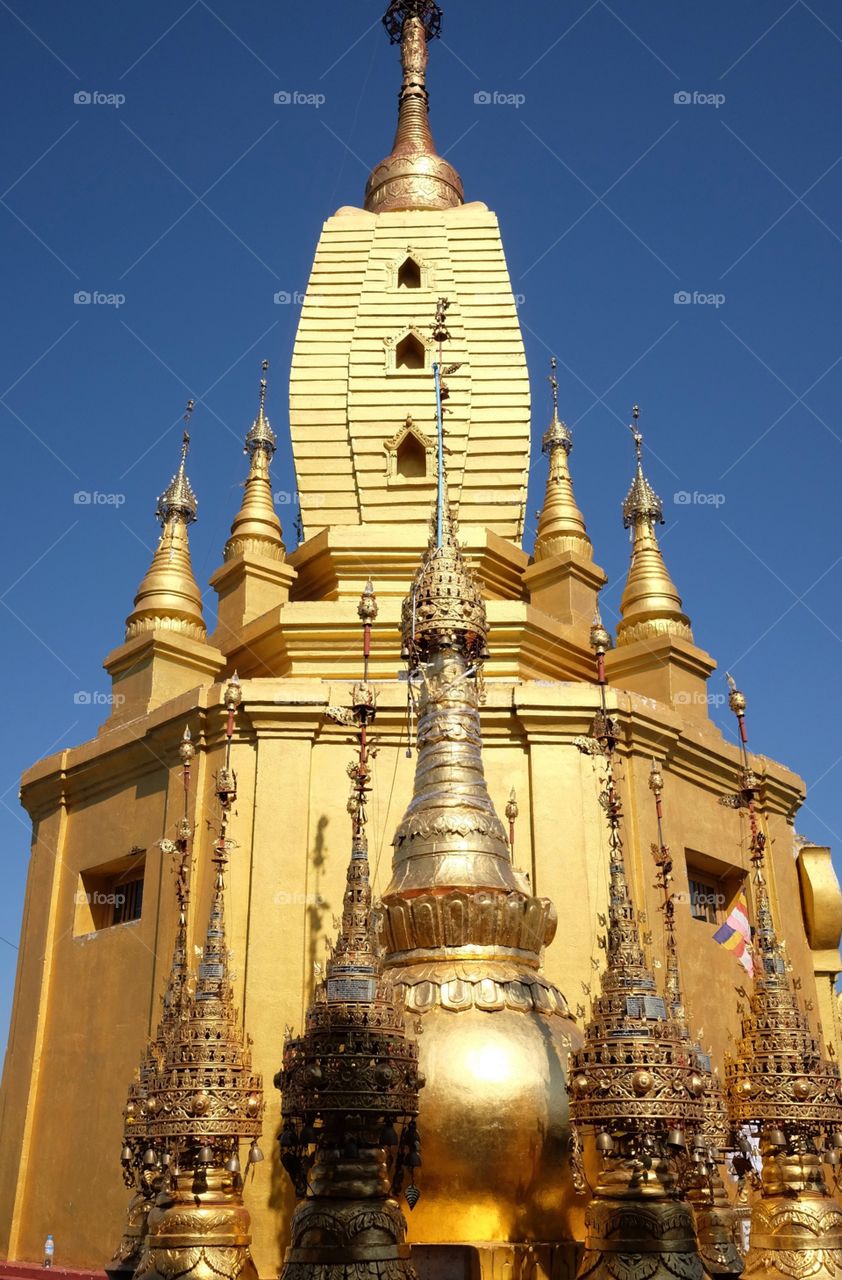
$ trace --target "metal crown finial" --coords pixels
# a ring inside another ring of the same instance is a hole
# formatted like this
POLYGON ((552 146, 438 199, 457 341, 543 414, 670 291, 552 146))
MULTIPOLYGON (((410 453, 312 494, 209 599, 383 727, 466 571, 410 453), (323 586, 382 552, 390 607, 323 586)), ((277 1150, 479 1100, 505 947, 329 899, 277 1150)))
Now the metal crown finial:
POLYGON ((553 355, 550 360, 551 369, 551 373, 548 378, 551 388, 554 416, 555 419, 558 414, 558 381, 556 376, 557 362, 557 358, 553 355))

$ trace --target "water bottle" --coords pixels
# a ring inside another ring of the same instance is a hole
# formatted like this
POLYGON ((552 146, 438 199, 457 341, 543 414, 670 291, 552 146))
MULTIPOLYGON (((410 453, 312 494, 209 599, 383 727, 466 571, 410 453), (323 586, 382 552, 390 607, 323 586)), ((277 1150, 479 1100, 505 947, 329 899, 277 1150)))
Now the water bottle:
POLYGON ((55 1248, 54 1239, 52 1233, 48 1233, 44 1245, 44 1255, 43 1268, 52 1268, 55 1248))

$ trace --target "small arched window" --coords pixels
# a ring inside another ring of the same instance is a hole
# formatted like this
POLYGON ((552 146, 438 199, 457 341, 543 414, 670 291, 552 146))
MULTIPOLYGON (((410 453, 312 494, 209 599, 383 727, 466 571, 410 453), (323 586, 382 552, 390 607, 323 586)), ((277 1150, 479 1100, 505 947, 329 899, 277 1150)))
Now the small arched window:
POLYGON ((397 275, 397 288, 414 289, 420 289, 422 284, 421 269, 418 263, 409 255, 399 268, 397 275))
POLYGON ((415 334, 409 333, 398 343, 395 349, 395 365, 396 369, 421 370, 425 365, 425 352, 423 344, 415 334))
POLYGON ((426 477, 427 471, 427 452, 423 444, 414 433, 410 431, 403 438, 396 450, 395 469, 398 476, 403 479, 422 479, 426 477))

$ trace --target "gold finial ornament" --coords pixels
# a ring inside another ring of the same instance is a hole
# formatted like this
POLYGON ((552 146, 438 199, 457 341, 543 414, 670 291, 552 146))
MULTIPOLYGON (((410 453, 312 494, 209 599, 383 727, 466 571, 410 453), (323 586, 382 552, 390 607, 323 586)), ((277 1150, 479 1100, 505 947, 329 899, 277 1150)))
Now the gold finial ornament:
POLYGON ((569 457, 573 444, 572 433, 558 415, 558 403, 557 358, 552 356, 550 378, 553 412, 550 424, 542 439, 542 451, 548 458, 549 465, 544 502, 539 516, 534 555, 536 562, 571 550, 592 561, 592 545, 588 536, 584 519, 575 498, 569 468, 569 457))
POLYGON ((621 620, 617 629, 618 646, 668 635, 690 641, 693 637, 689 619, 683 611, 681 599, 666 569, 655 531, 656 524, 664 523, 663 505, 645 475, 642 460, 643 435, 639 429, 640 409, 636 404, 632 410, 633 420, 630 428, 635 448, 636 466, 633 480, 622 506, 624 527, 630 530, 632 541, 631 562, 621 602, 621 620))
POLYGON ((233 994, 225 922, 225 871, 233 842, 228 835, 228 822, 236 794, 236 776, 230 762, 235 716, 241 701, 239 683, 233 679, 226 688, 223 705, 227 713, 224 764, 217 770, 215 787, 221 818, 213 848, 214 884, 204 947, 194 980, 182 988, 178 1014, 146 1087, 147 1124, 150 1147, 144 1160, 158 1170, 159 1190, 149 1216, 144 1253, 135 1273, 136 1280, 218 1280, 222 1277, 256 1280, 257 1274, 250 1253, 250 1220, 242 1198, 243 1179, 240 1153, 243 1142, 248 1142, 247 1169, 264 1160, 257 1142, 262 1130, 263 1097, 261 1077, 252 1069, 250 1041, 240 1025, 233 994))
POLYGON ((594 1196, 587 1209, 585 1250, 578 1274, 599 1280, 682 1276, 687 1280, 703 1280, 704 1270, 696 1242, 692 1212, 682 1197, 681 1174, 703 1120, 704 1076, 682 1021, 683 1010, 657 993, 653 971, 645 959, 638 917, 627 880, 622 837, 622 810, 613 766, 619 729, 606 707, 604 671, 598 667, 600 708, 593 722, 593 746, 579 745, 601 763, 604 773, 600 800, 607 817, 609 857, 609 905, 605 943, 606 963, 585 1033, 584 1046, 571 1055, 568 1085, 574 1133, 573 1164, 579 1190, 585 1191, 582 1139, 590 1133, 603 1162, 594 1196))
POLYGON ((263 360, 261 367, 258 413, 245 437, 244 450, 250 461, 241 507, 231 527, 231 533, 224 550, 224 562, 243 555, 256 555, 279 561, 286 559, 280 521, 275 508, 271 484, 270 465, 277 446, 277 437, 265 413, 269 360, 263 360))
MULTIPOLYGON (((285 1039, 282 1070, 274 1078, 282 1093, 281 1161, 300 1199, 292 1219, 292 1238, 281 1280, 416 1280, 406 1241, 406 1223, 396 1198, 402 1189, 411 1209, 421 1195, 415 1179, 422 1162, 416 1120, 419 1090, 423 1087, 416 1042, 408 1035, 403 1002, 385 978, 373 911, 365 823, 365 799, 370 786, 370 744, 367 731, 375 716, 374 695, 362 698, 355 694, 349 719, 357 726, 358 758, 350 765, 352 836, 340 931, 307 1013, 304 1034, 285 1039)), ((364 630, 364 663, 367 668, 368 635, 377 609, 372 583, 368 583, 359 606, 364 630)))
POLYGON ((186 725, 179 749, 184 800, 183 814, 176 827, 175 840, 165 838, 159 842, 163 854, 172 856, 175 863, 175 893, 178 915, 173 955, 162 1002, 162 1011, 155 1036, 149 1040, 138 1072, 130 1087, 123 1114, 124 1126, 121 1159, 124 1183, 133 1191, 123 1235, 114 1256, 105 1268, 110 1280, 129 1280, 140 1264, 148 1228, 148 1218, 164 1182, 166 1168, 155 1146, 150 1124, 155 1113, 155 1081, 166 1055, 169 1042, 175 1033, 187 993, 190 976, 188 960, 188 917, 191 875, 193 826, 189 819, 189 797, 192 762, 195 752, 190 730, 186 725))
POLYGON ((462 555, 442 488, 441 505, 433 514, 431 538, 402 611, 403 644, 413 709, 418 708, 414 793, 394 836, 392 877, 382 896, 386 975, 403 995, 410 1013, 421 1016, 420 1055, 429 1080, 419 1103, 425 1138, 425 1193, 416 1213, 418 1237, 442 1242, 503 1241, 526 1251, 526 1240, 572 1239, 574 1206, 566 1147, 569 1136, 565 1088, 547 1088, 547 1080, 563 1080, 568 1053, 578 1035, 565 998, 541 971, 541 951, 554 937, 557 915, 550 900, 533 895, 526 876, 514 868, 506 830, 494 808, 484 776, 478 678, 486 652, 487 622, 482 594, 462 555))
MULTIPOLYGON (((702 1122, 695 1134, 681 1178, 681 1186, 693 1210, 700 1254, 707 1274, 712 1277, 739 1276, 743 1270, 743 1259, 738 1246, 739 1219, 732 1207, 719 1167, 729 1140, 728 1122, 724 1096, 718 1075, 711 1069, 710 1056, 697 1044, 694 1049, 697 1069, 704 1082, 702 1122)), ((652 758, 648 782, 654 801, 658 839, 651 846, 657 869, 657 887, 661 889, 665 944, 665 971, 664 994, 674 1034, 688 1045, 691 1040, 684 1001, 675 928, 675 896, 672 890, 673 860, 663 835, 663 802, 664 780, 659 761, 652 758)))
POLYGON ((820 1040, 811 1028, 806 1009, 802 1009, 786 958, 784 945, 775 928, 766 878, 766 840, 759 803, 759 784, 748 757, 745 717, 746 699, 729 675, 730 705, 738 720, 740 742, 739 807, 747 811, 753 888, 753 941, 754 988, 734 1053, 726 1057, 725 1074, 728 1105, 733 1125, 759 1139, 762 1164, 759 1198, 753 1204, 745 1276, 775 1280, 800 1280, 804 1275, 826 1280, 839 1275, 842 1246, 842 1210, 828 1192, 823 1162, 838 1171, 842 1157, 842 1083, 837 1062, 824 1056, 820 1040))
MULTIPOLYGON (((126 621, 126 639, 130 640, 148 631, 161 629, 178 632, 203 642, 206 636, 200 591, 193 572, 189 547, 188 526, 197 519, 197 500, 185 470, 190 443, 189 430, 184 429, 179 465, 170 483, 157 500, 156 515, 162 526, 162 533, 152 561, 135 597, 133 610, 126 621)), ((195 404, 191 399, 184 414, 188 425, 195 404)))
POLYGON ((441 28, 441 10, 434 0, 393 0, 382 20, 391 42, 400 44, 403 81, 399 96, 398 125, 391 153, 371 172, 366 188, 365 209, 377 213, 412 210, 439 210, 461 205, 464 197, 461 180, 456 170, 436 153, 429 122, 429 97, 426 87, 426 70, 428 59, 428 41, 437 37, 441 28))

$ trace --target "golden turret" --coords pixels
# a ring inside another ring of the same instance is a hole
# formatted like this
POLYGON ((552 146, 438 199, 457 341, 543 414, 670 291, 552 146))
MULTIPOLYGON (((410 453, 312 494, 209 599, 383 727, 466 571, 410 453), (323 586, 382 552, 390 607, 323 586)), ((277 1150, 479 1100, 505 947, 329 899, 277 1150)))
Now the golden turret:
POLYGON ((592 544, 588 536, 584 519, 575 499, 569 467, 569 457, 573 444, 572 433, 558 415, 558 385, 556 376, 557 360, 552 356, 550 381, 552 392, 553 416, 542 442, 542 452, 548 456, 548 474, 544 503, 540 513, 533 557, 538 561, 566 551, 574 551, 592 561, 592 544))
MULTIPOLYGON (((198 640, 204 640, 206 635, 200 591, 193 574, 187 528, 197 517, 197 500, 186 474, 186 463, 190 442, 189 432, 185 428, 178 470, 158 500, 156 515, 162 526, 162 533, 150 566, 138 589, 133 610, 126 621, 126 639, 130 640, 142 633, 160 629, 174 631, 198 640)), ((195 402, 189 401, 184 422, 189 423, 195 402)))
POLYGON ((270 465, 277 446, 277 437, 265 415, 268 361, 263 361, 260 388, 258 413, 245 439, 244 451, 251 459, 241 507, 231 527, 231 534, 224 549, 224 560, 228 561, 235 556, 250 552, 276 560, 284 560, 285 552, 280 521, 275 509, 271 488, 270 465))
POLYGON ((741 759, 738 793, 723 801, 748 812, 753 887, 753 950, 754 990, 741 1023, 742 1034, 734 1053, 726 1058, 726 1087, 732 1123, 759 1138, 762 1167, 759 1199, 753 1204, 746 1275, 778 1280, 809 1275, 824 1280, 838 1276, 842 1244, 842 1210, 828 1193, 823 1160, 839 1169, 842 1147, 842 1086, 838 1064, 825 1056, 800 1002, 773 919, 766 877, 765 838, 758 806, 761 785, 748 760, 745 720, 746 700, 729 675, 731 709, 738 719, 741 759))
POLYGON ((439 491, 427 549, 402 610, 403 649, 409 663, 409 691, 418 711, 415 791, 395 835, 392 878, 382 897, 387 975, 403 993, 409 1010, 421 1016, 420 1060, 428 1081, 420 1102, 427 1163, 424 1197, 414 1223, 416 1238, 464 1244, 571 1240, 572 1187, 565 1153, 568 1136, 564 1067, 577 1033, 564 997, 541 973, 541 951, 554 937, 557 916, 550 901, 533 895, 526 876, 514 868, 506 832, 488 793, 483 767, 479 701, 480 668, 486 653, 487 623, 483 598, 459 546, 444 484, 441 421, 439 416, 439 491))
POLYGON ((623 505, 623 526, 631 530, 632 546, 630 567, 621 602, 621 620, 617 629, 617 644, 621 646, 637 641, 668 635, 693 641, 689 618, 682 612, 682 602, 665 566, 655 531, 655 525, 664 522, 662 503, 645 476, 642 465, 642 435, 638 429, 639 409, 634 406, 632 430, 636 453, 636 473, 623 505))
POLYGON ((204 947, 194 985, 182 993, 178 1016, 145 1090, 151 1161, 160 1166, 162 1186, 149 1213, 145 1251, 135 1274, 138 1280, 219 1280, 220 1275, 255 1280, 257 1275, 250 1253, 250 1219, 242 1201, 241 1142, 250 1139, 249 1167, 264 1159, 256 1141, 262 1130, 263 1095, 261 1078, 252 1068, 250 1042, 240 1026, 234 1002, 225 925, 225 871, 232 843, 227 834, 228 818, 236 796, 236 778, 230 758, 236 713, 241 700, 241 688, 235 675, 224 690, 227 715, 225 762, 216 773, 215 788, 221 812, 220 830, 213 847, 214 885, 204 947))
POLYGON ((190 732, 186 726, 179 750, 182 767, 184 812, 177 825, 175 841, 165 837, 159 843, 162 853, 176 859, 175 889, 178 917, 172 960, 162 1001, 162 1014, 155 1037, 149 1040, 138 1073, 130 1086, 124 1113, 123 1148, 121 1154, 124 1182, 134 1193, 129 1204, 123 1236, 106 1270, 111 1280, 132 1276, 140 1261, 147 1232, 148 1215, 161 1188, 165 1170, 153 1145, 151 1134, 151 1112, 148 1104, 150 1084, 154 1093, 154 1078, 165 1058, 168 1044, 180 1016, 190 977, 188 958, 188 912, 192 856, 191 841, 193 826, 188 816, 191 766, 195 751, 190 732))
POLYGON ((680 1181, 688 1148, 692 1149, 703 1119, 702 1100, 705 1085, 696 1054, 682 1025, 683 1013, 672 992, 672 1007, 657 993, 653 970, 646 961, 638 916, 627 879, 621 830, 622 812, 613 766, 619 726, 606 708, 604 660, 606 635, 598 620, 592 633, 601 703, 589 737, 578 740, 579 749, 601 760, 604 786, 599 798, 607 816, 609 859, 609 905, 603 944, 607 955, 599 994, 595 997, 583 1047, 570 1056, 571 1117, 574 1123, 574 1163, 581 1191, 585 1189, 580 1140, 585 1133, 595 1134, 595 1148, 604 1161, 586 1217, 586 1240, 579 1275, 601 1280, 619 1277, 702 1280, 704 1272, 695 1237, 692 1210, 682 1201, 680 1181))
POLYGON ((434 0, 393 0, 382 20, 392 43, 400 43, 403 81, 399 96, 398 124, 392 151, 371 173, 366 187, 365 209, 377 213, 397 211, 445 209, 463 204, 463 190, 460 176, 436 151, 429 123, 429 98, 425 82, 428 57, 427 42, 440 34, 441 10, 434 0))
POLYGON ((418 1046, 407 1034, 405 1010, 399 993, 385 980, 373 909, 365 824, 365 806, 370 784, 370 744, 367 732, 376 714, 374 693, 368 683, 370 631, 378 606, 369 582, 358 609, 364 630, 364 677, 353 689, 351 713, 336 713, 336 717, 356 723, 359 758, 348 767, 351 780, 352 849, 346 877, 341 927, 308 1011, 304 1035, 285 1040, 282 1071, 274 1079, 282 1091, 283 1127, 280 1137, 281 1158, 300 1199, 292 1220, 292 1242, 281 1273, 284 1280, 416 1280, 405 1239, 406 1224, 396 1198, 409 1171, 406 1201, 413 1208, 420 1194, 414 1172, 422 1164, 415 1120, 423 1079, 418 1070, 418 1046))
MULTIPOLYGON (((695 1051, 698 1068, 705 1081, 702 1122, 697 1131, 683 1181, 687 1199, 693 1208, 700 1252, 706 1272, 712 1277, 739 1276, 743 1270, 743 1259, 738 1247, 739 1218, 731 1204, 718 1167, 729 1139, 727 1109, 718 1074, 711 1069, 710 1057, 697 1044, 695 1051)), ((665 973, 664 990, 668 1018, 678 1039, 690 1043, 690 1032, 684 1000, 675 929, 675 896, 671 890, 673 865, 672 857, 663 835, 663 776, 657 761, 653 758, 649 778, 649 786, 654 798, 658 839, 651 847, 657 868, 657 885, 662 890, 665 943, 665 973)))

